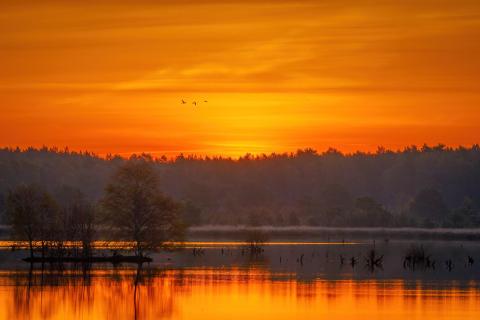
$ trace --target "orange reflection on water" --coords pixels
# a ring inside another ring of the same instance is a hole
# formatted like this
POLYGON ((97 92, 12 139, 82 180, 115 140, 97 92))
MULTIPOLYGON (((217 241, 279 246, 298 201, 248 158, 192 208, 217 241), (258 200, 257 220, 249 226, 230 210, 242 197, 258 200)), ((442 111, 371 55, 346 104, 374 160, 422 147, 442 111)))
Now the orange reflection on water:
MULTIPOLYGON (((190 241, 176 242, 173 241, 169 242, 165 242, 164 245, 176 247, 192 248, 197 247, 237 247, 250 245, 250 242, 240 241, 190 241)), ((361 244, 361 242, 343 241, 339 242, 331 241, 326 242, 324 241, 303 241, 299 242, 289 241, 277 241, 273 242, 264 242, 263 246, 284 246, 307 245, 352 245, 361 244)), ((134 249, 135 243, 131 241, 92 241, 92 247, 98 249, 134 249)), ((0 249, 6 249, 10 250, 15 249, 29 249, 29 242, 25 241, 0 240, 0 249)), ((82 243, 78 241, 64 241, 63 244, 66 247, 81 247, 82 243)), ((38 248, 42 246, 42 241, 35 241, 32 246, 38 248)))
POLYGON ((293 274, 272 273, 261 269, 189 269, 151 272, 145 269, 140 275, 134 270, 93 270, 87 278, 69 271, 60 276, 37 272, 30 275, 28 272, 0 273, 0 319, 243 319, 346 319, 480 319, 480 291, 476 283, 468 283, 461 286, 451 282, 436 283, 428 285, 421 282, 388 281, 320 280, 309 282, 298 281, 293 274))

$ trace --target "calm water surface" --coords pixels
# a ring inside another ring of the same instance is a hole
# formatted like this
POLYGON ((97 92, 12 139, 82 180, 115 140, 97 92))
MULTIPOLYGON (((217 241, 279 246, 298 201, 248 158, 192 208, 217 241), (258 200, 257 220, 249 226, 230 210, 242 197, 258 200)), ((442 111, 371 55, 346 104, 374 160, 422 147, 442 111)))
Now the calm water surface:
POLYGON ((463 264, 466 254, 480 256, 477 244, 449 243, 428 243, 427 248, 439 262, 435 270, 405 270, 401 263, 401 254, 409 244, 376 245, 376 250, 386 255, 383 269, 369 270, 360 264, 354 267, 340 263, 339 256, 357 256, 360 262, 364 253, 371 248, 371 244, 339 245, 289 245, 267 246, 262 257, 252 257, 242 252, 242 248, 234 245, 206 246, 204 255, 194 257, 190 249, 154 255, 155 263, 139 269, 135 266, 96 266, 90 270, 69 266, 62 268, 49 266, 33 268, 17 261, 25 252, 0 252, 0 319, 263 319, 480 319, 480 267, 463 264), (453 258, 456 267, 450 272, 443 266, 442 259, 453 258), (303 265, 296 260, 303 254, 303 265))

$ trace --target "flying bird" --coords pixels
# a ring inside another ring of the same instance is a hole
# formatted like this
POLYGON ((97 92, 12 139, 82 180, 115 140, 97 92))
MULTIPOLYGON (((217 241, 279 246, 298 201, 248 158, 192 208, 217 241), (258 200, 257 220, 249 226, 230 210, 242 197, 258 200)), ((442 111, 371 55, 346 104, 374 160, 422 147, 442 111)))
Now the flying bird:
MULTIPOLYGON (((191 104, 195 106, 195 107, 200 105, 201 102, 199 101, 192 101, 191 104)), ((181 99, 181 104, 187 104, 188 102, 183 99, 181 99)), ((203 103, 207 103, 209 101, 207 100, 203 100, 203 103)))

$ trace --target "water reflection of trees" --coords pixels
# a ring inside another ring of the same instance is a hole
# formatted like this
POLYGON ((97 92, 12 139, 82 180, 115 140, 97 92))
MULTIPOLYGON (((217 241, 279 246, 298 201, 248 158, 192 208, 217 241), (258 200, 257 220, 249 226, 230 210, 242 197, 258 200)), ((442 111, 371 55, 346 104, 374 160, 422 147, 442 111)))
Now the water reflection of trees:
POLYGON ((140 268, 134 269, 127 269, 121 268, 106 270, 99 269, 87 270, 79 268, 66 270, 47 268, 34 269, 24 272, 15 272, 2 279, 3 285, 12 286, 11 297, 12 302, 6 312, 9 319, 49 319, 57 317, 59 312, 64 312, 75 319, 81 315, 85 318, 145 319, 150 318, 160 318, 171 315, 173 311, 173 293, 175 287, 170 278, 161 276, 160 272, 154 272, 140 268))
POLYGON ((294 305, 310 309, 328 306, 340 307, 354 303, 371 303, 373 307, 390 304, 424 306, 429 298, 457 296, 478 301, 478 288, 469 284, 462 288, 459 283, 443 282, 437 284, 405 281, 349 280, 333 281, 319 278, 309 282, 298 281, 294 273, 273 273, 262 267, 242 268, 212 268, 161 269, 151 268, 145 265, 140 268, 130 268, 119 266, 114 269, 51 268, 47 267, 8 274, 0 276, 0 286, 4 288, 9 287, 8 294, 0 297, 4 302, 6 317, 10 319, 43 319, 64 318, 64 314, 74 318, 153 319, 165 319, 176 318, 188 308, 194 309, 204 307, 201 303, 206 296, 214 297, 225 302, 235 294, 239 301, 251 295, 265 298, 265 303, 272 303, 294 301, 294 305))

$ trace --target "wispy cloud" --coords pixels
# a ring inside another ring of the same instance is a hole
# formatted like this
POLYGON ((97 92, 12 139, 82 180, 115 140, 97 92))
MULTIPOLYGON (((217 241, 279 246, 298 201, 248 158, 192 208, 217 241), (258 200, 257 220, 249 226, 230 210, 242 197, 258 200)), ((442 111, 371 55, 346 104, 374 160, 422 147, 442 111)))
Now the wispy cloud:
POLYGON ((89 144, 100 150, 157 150, 156 145, 172 150, 182 149, 195 150, 247 149, 264 150, 310 144, 318 148, 338 141, 338 147, 363 144, 367 149, 376 143, 381 130, 387 132, 383 145, 422 142, 473 142, 480 118, 478 107, 480 100, 480 2, 471 0, 406 1, 308 0, 255 1, 217 0, 64 2, 4 1, 0 4, 0 112, 0 144, 26 144, 35 139, 62 145, 71 140, 87 149, 89 144), (178 105, 180 97, 195 99, 201 96, 212 98, 207 108, 192 109, 178 105))

